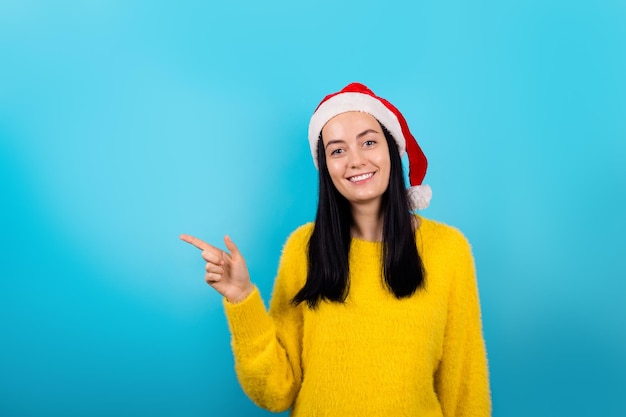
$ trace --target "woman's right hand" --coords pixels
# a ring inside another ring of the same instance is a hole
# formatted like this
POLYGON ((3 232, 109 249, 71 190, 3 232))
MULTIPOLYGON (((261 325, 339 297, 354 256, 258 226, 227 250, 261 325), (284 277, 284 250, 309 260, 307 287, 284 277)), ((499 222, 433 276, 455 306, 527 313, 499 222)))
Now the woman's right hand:
POLYGON ((251 282, 247 267, 244 259, 237 247, 232 241, 229 236, 224 236, 224 242, 227 248, 230 253, 221 250, 193 236, 182 234, 180 239, 202 250, 202 257, 206 262, 205 271, 205 281, 223 296, 231 303, 236 303, 242 301, 253 291, 254 287, 251 282))

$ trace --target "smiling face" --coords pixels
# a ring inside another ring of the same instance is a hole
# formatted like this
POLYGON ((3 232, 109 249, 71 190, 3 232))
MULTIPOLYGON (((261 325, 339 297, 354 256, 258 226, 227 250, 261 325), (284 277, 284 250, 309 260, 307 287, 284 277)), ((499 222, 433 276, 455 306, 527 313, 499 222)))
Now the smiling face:
POLYGON ((359 112, 346 112, 338 115, 329 120, 322 130, 322 138, 328 171, 335 187, 352 205, 372 204, 379 208, 384 193, 388 188, 390 173, 390 161, 389 148, 381 126, 376 119, 367 113, 359 112))

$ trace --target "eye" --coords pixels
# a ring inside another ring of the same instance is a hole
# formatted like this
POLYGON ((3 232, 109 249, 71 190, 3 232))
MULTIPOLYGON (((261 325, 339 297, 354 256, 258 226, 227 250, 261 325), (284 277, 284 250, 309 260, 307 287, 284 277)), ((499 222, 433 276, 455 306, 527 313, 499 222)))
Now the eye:
POLYGON ((364 146, 366 147, 370 147, 375 145, 376 143, 376 141, 372 140, 365 140, 363 143, 364 146))
POLYGON ((343 148, 338 148, 333 150, 332 150, 330 154, 332 156, 343 154, 344 150, 343 148))

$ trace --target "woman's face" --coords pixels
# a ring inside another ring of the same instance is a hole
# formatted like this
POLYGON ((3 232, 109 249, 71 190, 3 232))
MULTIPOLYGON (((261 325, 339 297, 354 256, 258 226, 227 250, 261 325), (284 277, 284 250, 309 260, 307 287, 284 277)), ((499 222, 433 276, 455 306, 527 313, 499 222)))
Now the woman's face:
POLYGON ((329 120, 322 130, 322 136, 328 171, 335 187, 352 205, 373 204, 380 205, 381 199, 389 184, 390 172, 390 158, 388 145, 380 124, 373 116, 362 112, 346 112, 338 115, 329 120))

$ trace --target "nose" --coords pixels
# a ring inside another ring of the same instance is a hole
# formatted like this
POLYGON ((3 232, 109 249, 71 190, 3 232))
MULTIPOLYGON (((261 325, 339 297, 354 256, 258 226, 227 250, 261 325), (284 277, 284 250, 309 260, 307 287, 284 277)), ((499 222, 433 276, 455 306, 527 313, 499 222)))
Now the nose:
POLYGON ((357 148, 353 150, 350 154, 349 164, 351 168, 357 168, 362 166, 365 164, 365 160, 361 149, 357 148))

